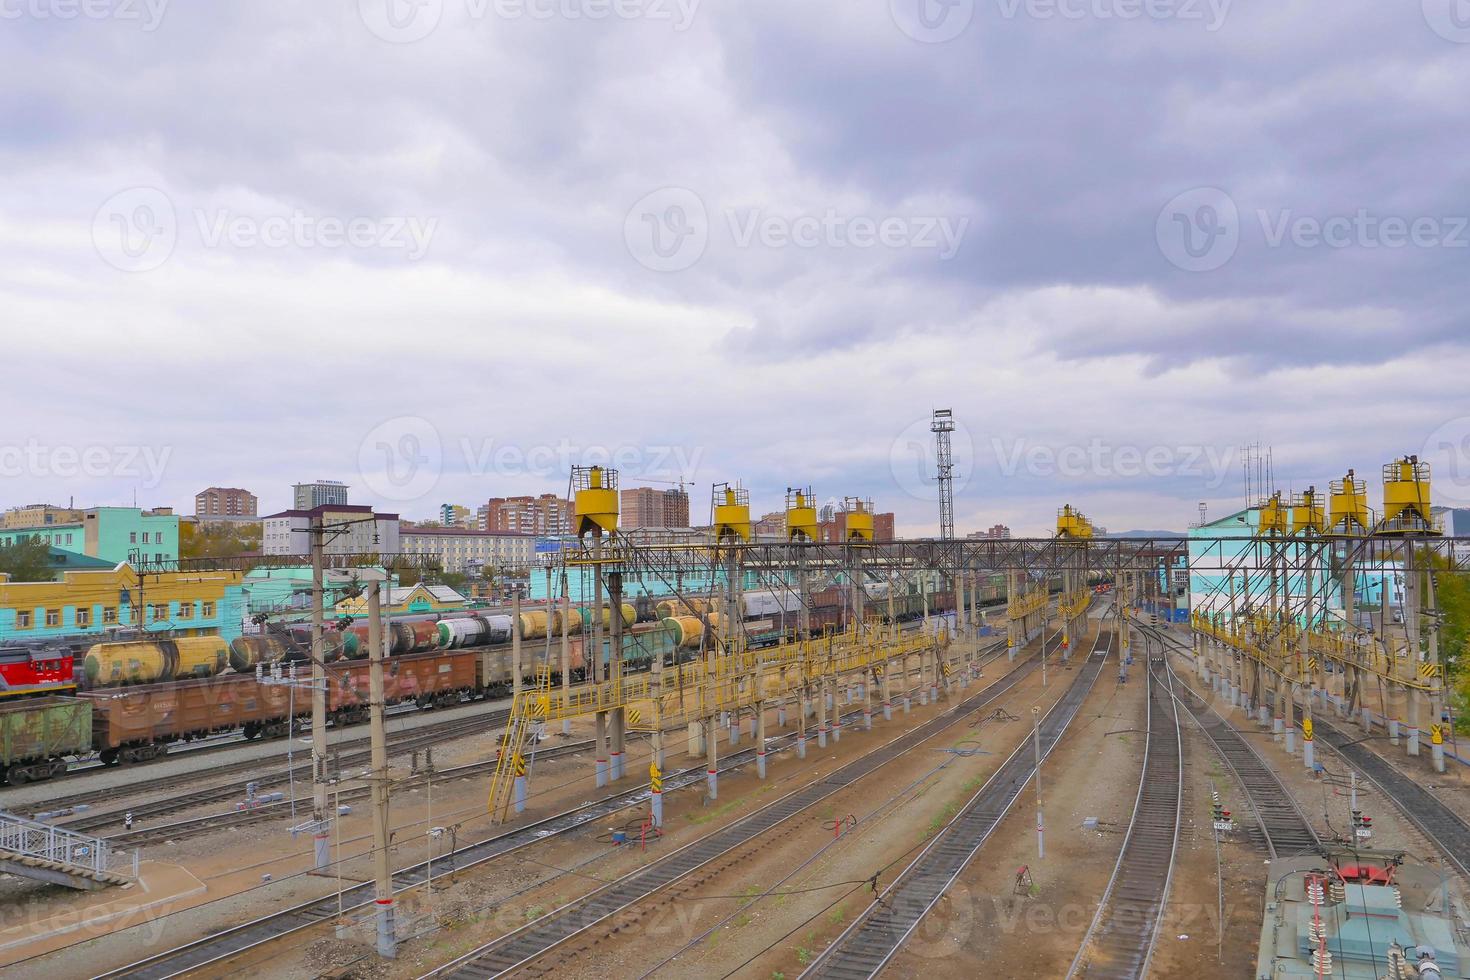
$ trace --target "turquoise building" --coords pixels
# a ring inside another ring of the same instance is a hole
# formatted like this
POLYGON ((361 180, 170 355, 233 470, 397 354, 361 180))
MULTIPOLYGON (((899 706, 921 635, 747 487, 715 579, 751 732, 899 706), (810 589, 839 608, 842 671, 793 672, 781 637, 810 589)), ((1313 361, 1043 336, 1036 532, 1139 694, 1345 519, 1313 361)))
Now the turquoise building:
POLYGON ((148 511, 125 507, 100 507, 86 510, 80 522, 47 525, 30 528, 7 528, 0 532, 0 545, 12 545, 20 541, 38 539, 55 549, 95 558, 112 565, 137 560, 144 562, 171 562, 179 559, 179 518, 168 511, 148 511))

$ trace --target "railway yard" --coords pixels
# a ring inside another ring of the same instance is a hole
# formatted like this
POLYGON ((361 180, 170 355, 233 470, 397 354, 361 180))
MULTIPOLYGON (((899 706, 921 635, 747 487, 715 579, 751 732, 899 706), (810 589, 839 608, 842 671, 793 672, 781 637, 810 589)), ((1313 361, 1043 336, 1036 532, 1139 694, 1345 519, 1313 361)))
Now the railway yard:
MULTIPOLYGON (((667 576, 692 556, 593 543, 563 560, 596 576, 591 607, 550 604, 382 630, 371 584, 363 657, 319 660, 320 636, 305 639, 322 697, 305 696, 289 738, 266 716, 251 739, 160 728, 131 764, 80 754, 49 780, 4 788, 6 813, 109 862, 0 879, 0 963, 20 975, 150 978, 255 974, 286 977, 736 977, 1011 976, 1470 977, 1470 784, 1438 713, 1444 690, 1422 655, 1406 664, 1385 637, 1435 620, 1412 607, 1377 622, 1385 660, 1365 656, 1362 637, 1327 633, 1293 583, 1331 566, 1345 579, 1422 558, 1400 537, 1344 562, 1340 553, 1285 564, 1281 545, 1235 558, 1246 574, 1221 577, 1234 621, 1199 604, 1177 616, 1173 573, 1195 557, 1179 539, 1094 540, 1082 515, 1064 507, 1054 539, 999 543, 743 544, 737 511, 724 514, 736 529, 696 558, 725 575, 702 595, 624 605, 625 579, 667 576), (1305 607, 1304 625, 1269 626, 1275 602, 1305 607), (754 568, 768 588, 741 592, 754 568), (573 655, 570 622, 586 628, 573 655), (90 881, 63 888, 61 870, 90 881)), ((149 674, 96 710, 116 727, 123 703, 143 703, 154 718, 167 688, 149 674)), ((229 700, 283 672, 236 664, 229 700)), ((1457 562, 1456 540, 1434 542, 1457 562)))

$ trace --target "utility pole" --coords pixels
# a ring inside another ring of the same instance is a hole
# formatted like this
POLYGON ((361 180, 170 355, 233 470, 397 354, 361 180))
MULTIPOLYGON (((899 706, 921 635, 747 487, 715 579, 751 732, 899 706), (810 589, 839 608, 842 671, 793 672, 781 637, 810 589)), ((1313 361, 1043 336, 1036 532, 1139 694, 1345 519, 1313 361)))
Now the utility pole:
POLYGON ((324 530, 321 513, 315 513, 310 520, 310 550, 312 574, 311 666, 312 676, 312 762, 314 842, 314 868, 323 870, 330 865, 330 819, 328 815, 328 788, 327 773, 328 747, 326 725, 326 688, 324 626, 324 530))
POLYGON ((375 581, 368 585, 370 702, 371 781, 373 819, 375 890, 375 906, 377 926, 377 950, 380 956, 391 959, 396 956, 395 914, 389 853, 389 822, 390 788, 384 717, 384 632, 382 625, 381 582, 375 581))
POLYGON ((1040 716, 1039 707, 1034 706, 1032 710, 1033 716, 1033 740, 1035 756, 1036 824, 1038 851, 1038 860, 1044 859, 1044 826, 1042 802, 1042 772, 1041 768, 1042 760, 1039 731, 1039 722, 1040 716))

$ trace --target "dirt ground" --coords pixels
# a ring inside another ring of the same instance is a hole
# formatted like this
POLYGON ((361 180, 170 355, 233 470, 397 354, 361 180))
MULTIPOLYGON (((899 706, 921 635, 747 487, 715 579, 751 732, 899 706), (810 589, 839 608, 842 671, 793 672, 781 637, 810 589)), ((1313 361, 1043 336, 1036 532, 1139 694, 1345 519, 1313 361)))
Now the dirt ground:
MULTIPOLYGON (((144 858, 164 859, 187 869, 208 885, 207 893, 146 914, 139 925, 95 940, 75 932, 0 956, 0 963, 53 950, 41 963, 61 976, 89 975, 298 902, 335 893, 339 878, 310 874, 310 837, 291 838, 284 820, 231 829, 203 837, 145 848, 144 858)), ((864 734, 848 723, 841 741, 820 754, 812 738, 807 763, 797 766, 793 751, 771 756, 771 779, 759 786, 753 772, 722 776, 720 801, 707 805, 701 788, 671 793, 666 801, 670 838, 653 846, 660 851, 736 819, 768 795, 817 777, 903 730, 903 716, 896 708, 894 721, 884 724, 879 714, 873 733, 864 734)), ((594 880, 552 870, 589 859, 589 842, 606 827, 537 845, 535 860, 497 860, 490 882, 474 877, 430 894, 408 894, 400 903, 405 930, 454 934, 471 914, 488 906, 511 909, 515 894, 551 876, 591 885, 594 880)), ((436 855, 493 833, 485 809, 485 777, 436 782, 431 794, 423 787, 406 788, 394 796, 394 867, 427 857, 430 844, 424 832, 429 825, 454 829, 433 843, 436 855)), ((570 807, 603 794, 594 787, 591 750, 571 756, 536 762, 528 819, 570 807)), ((300 945, 274 949, 269 960, 257 961, 273 976, 314 976, 338 960, 360 957, 359 929, 340 940, 314 935, 300 945)), ((365 804, 340 819, 333 847, 343 886, 371 878, 370 829, 365 804)), ((19 884, 5 899, 5 908, 22 910, 39 931, 46 914, 66 909, 74 900, 70 892, 19 884)), ((440 769, 483 759, 493 751, 493 737, 485 736, 436 747, 434 764, 440 769)), ((598 845, 590 854, 598 875, 620 873, 637 862, 631 851, 598 845)), ((1003 674, 1004 658, 982 680, 937 707, 920 708, 916 700, 906 724, 917 724, 1003 674)), ((627 786, 635 786, 648 765, 647 743, 632 741, 629 750, 627 786)), ((667 770, 698 762, 682 754, 683 739, 670 738, 667 770)), ((574 740, 590 737, 590 721, 574 728, 574 740)), ((537 907, 515 907, 515 917, 537 907)), ((740 748, 750 745, 744 733, 740 748)), ((780 733, 772 723, 768 735, 780 733)))

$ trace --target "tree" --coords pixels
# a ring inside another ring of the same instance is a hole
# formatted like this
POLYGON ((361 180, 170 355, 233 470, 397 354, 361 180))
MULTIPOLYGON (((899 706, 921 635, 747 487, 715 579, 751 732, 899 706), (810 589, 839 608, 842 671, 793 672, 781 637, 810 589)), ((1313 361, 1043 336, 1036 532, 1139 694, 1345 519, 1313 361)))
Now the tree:
POLYGON ((29 582, 50 580, 54 574, 50 556, 50 547, 37 536, 19 537, 14 545, 0 546, 0 573, 7 573, 12 581, 24 581, 29 582))
POLYGON ((180 523, 180 558, 233 558, 245 553, 258 552, 261 546, 262 525, 258 523, 230 524, 208 524, 180 523))

